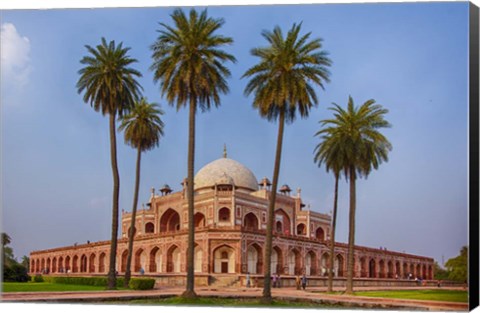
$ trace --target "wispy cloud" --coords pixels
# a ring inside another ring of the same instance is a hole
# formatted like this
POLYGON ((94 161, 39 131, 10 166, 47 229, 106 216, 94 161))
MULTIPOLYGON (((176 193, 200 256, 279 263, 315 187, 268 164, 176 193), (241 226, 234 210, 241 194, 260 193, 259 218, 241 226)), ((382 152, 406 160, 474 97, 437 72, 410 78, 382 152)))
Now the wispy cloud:
POLYGON ((30 57, 30 51, 31 47, 30 40, 26 37, 19 34, 15 26, 10 23, 3 23, 1 27, 1 74, 2 82, 10 87, 14 86, 21 87, 27 84, 32 69, 30 57))

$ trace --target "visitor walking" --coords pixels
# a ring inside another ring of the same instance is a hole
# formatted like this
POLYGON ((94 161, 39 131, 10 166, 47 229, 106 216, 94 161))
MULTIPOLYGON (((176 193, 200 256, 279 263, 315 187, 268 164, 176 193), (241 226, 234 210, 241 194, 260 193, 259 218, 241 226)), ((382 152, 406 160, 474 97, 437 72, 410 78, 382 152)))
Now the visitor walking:
POLYGON ((273 288, 276 288, 277 286, 277 276, 275 275, 273 275, 272 280, 273 284, 273 288))
POLYGON ((281 286, 281 280, 280 275, 277 274, 277 287, 280 288, 281 286))
POLYGON ((305 290, 307 282, 307 279, 305 273, 302 277, 301 281, 303 290, 305 290))
POLYGON ((251 283, 250 280, 250 274, 251 273, 247 272, 246 279, 246 287, 249 288, 250 288, 251 283))
POLYGON ((301 282, 300 276, 298 274, 296 277, 296 289, 299 290, 300 290, 301 282))

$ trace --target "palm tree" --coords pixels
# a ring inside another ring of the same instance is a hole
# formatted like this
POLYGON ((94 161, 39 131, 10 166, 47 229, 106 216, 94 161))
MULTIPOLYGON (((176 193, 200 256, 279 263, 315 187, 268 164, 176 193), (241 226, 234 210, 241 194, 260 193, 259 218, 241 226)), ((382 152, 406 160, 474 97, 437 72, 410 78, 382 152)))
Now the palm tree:
POLYGON ((330 233, 330 249, 328 275, 328 285, 327 292, 333 292, 333 283, 334 253, 335 237, 337 213, 338 195, 338 184, 342 168, 345 166, 341 163, 344 159, 342 155, 343 151, 342 147, 337 145, 335 141, 335 137, 333 135, 329 134, 324 129, 319 131, 314 135, 321 136, 322 141, 316 147, 314 153, 314 162, 318 164, 319 168, 324 163, 328 173, 331 169, 333 171, 335 179, 334 196, 333 215, 330 233))
POLYGON ((339 154, 341 155, 340 162, 345 176, 349 182, 350 195, 349 212, 349 226, 348 249, 347 272, 347 282, 346 293, 350 294, 353 293, 353 272, 355 233, 356 189, 356 181, 357 177, 367 177, 372 170, 377 168, 383 162, 388 160, 388 152, 392 150, 392 145, 383 134, 379 132, 380 128, 392 127, 383 117, 389 111, 378 104, 372 99, 367 101, 359 107, 355 107, 353 99, 349 96, 347 111, 336 104, 330 109, 334 111, 335 118, 322 121, 323 125, 328 126, 321 132, 331 136, 330 140, 335 147, 340 150, 339 154))
POLYGON ((108 277, 108 289, 116 289, 116 274, 115 270, 117 243, 118 227, 118 207, 120 182, 117 163, 116 142, 116 116, 121 116, 132 107, 134 103, 138 98, 141 87, 135 77, 142 77, 141 73, 129 66, 137 61, 127 55, 130 48, 124 48, 122 42, 117 46, 113 40, 108 43, 103 37, 101 43, 94 48, 88 45, 85 46, 89 53, 89 56, 84 56, 79 62, 85 66, 79 70, 80 77, 77 83, 78 93, 84 92, 83 100, 91 105, 95 111, 100 112, 104 115, 109 115, 110 144, 111 164, 113 176, 112 226, 111 236, 110 259, 108 277))
POLYGON ((220 94, 229 92, 226 80, 230 75, 230 70, 223 64, 228 61, 235 62, 236 58, 220 49, 224 46, 232 43, 234 39, 214 34, 224 23, 224 19, 215 19, 207 16, 206 9, 199 14, 193 8, 187 17, 181 9, 177 9, 171 14, 175 27, 160 23, 162 28, 156 42, 150 47, 153 51, 153 63, 151 68, 154 72, 154 81, 159 82, 162 95, 166 97, 169 104, 178 109, 189 106, 188 172, 187 177, 188 221, 187 277, 186 291, 182 295, 188 298, 196 297, 194 290, 194 168, 195 146, 195 118, 198 107, 203 111, 208 111, 213 104, 217 108, 220 104, 220 94))
POLYGON ((148 103, 146 99, 142 98, 139 103, 138 101, 130 112, 122 117, 119 129, 120 131, 124 130, 125 142, 132 147, 137 149, 136 172, 133 203, 128 243, 128 252, 124 282, 124 287, 128 287, 131 275, 131 262, 133 251, 133 241, 135 234, 135 230, 136 210, 138 202, 138 195, 140 179, 141 153, 145 151, 150 150, 158 146, 160 139, 163 135, 164 122, 159 117, 165 113, 161 109, 157 109, 157 104, 153 103, 148 103))
POLYGON ((329 82, 329 72, 327 67, 332 64, 325 51, 321 50, 321 39, 309 40, 311 33, 299 37, 301 25, 294 24, 285 38, 278 26, 274 28, 273 32, 263 31, 262 35, 269 43, 268 47, 255 48, 250 51, 252 55, 260 58, 259 63, 247 70, 242 77, 251 77, 244 91, 247 96, 254 92, 253 107, 259 111, 260 116, 270 121, 278 121, 278 132, 271 194, 269 206, 266 235, 263 302, 271 303, 271 263, 273 218, 280 166, 284 127, 285 122, 290 123, 294 121, 298 110, 301 117, 306 119, 311 108, 318 103, 317 96, 312 86, 312 82, 323 89, 323 82, 329 82))

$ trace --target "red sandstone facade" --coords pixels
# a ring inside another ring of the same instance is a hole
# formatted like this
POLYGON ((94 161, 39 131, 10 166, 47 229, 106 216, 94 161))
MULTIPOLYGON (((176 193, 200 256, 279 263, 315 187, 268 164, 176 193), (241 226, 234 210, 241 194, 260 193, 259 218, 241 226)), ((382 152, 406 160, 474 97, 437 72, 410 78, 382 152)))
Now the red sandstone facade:
MULTIPOLYGON (((271 192, 268 180, 264 179, 259 184, 249 169, 225 156, 205 166, 195 175, 195 273, 209 275, 225 273, 238 274, 263 274, 263 259, 268 201, 271 192)), ((304 209, 299 189, 293 196, 288 186, 283 186, 277 194, 272 257, 272 273, 278 273, 284 277, 306 273, 310 277, 326 277, 329 258, 329 239, 331 216, 304 209)), ((186 189, 174 193, 166 185, 159 194, 152 193, 147 208, 138 211, 135 223, 135 236, 132 270, 137 273, 142 269, 146 275, 157 276, 186 273, 187 229, 187 208, 186 189)), ((91 275, 107 274, 110 241, 103 241, 33 252, 30 256, 30 273, 78 273, 91 275)), ((356 246, 354 258, 354 277, 361 278, 407 279, 411 273, 411 278, 433 279, 434 260, 430 258, 380 249, 356 246)), ((122 212, 121 225, 121 237, 118 242, 117 259, 117 269, 120 275, 125 271, 127 255, 127 239, 131 218, 131 213, 122 212)), ((347 244, 335 243, 334 270, 336 277, 346 277, 347 244)))

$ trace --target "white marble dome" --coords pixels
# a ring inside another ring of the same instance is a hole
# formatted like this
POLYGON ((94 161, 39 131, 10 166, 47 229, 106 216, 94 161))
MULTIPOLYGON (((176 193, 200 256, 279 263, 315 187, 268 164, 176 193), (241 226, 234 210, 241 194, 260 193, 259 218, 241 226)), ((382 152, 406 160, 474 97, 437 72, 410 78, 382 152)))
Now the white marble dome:
POLYGON ((252 171, 242 164, 234 160, 225 157, 216 160, 206 165, 198 171, 194 178, 194 183, 195 189, 214 186, 216 184, 224 184, 228 181, 229 183, 233 182, 236 187, 242 187, 254 191, 258 190, 258 183, 256 178, 252 171))

